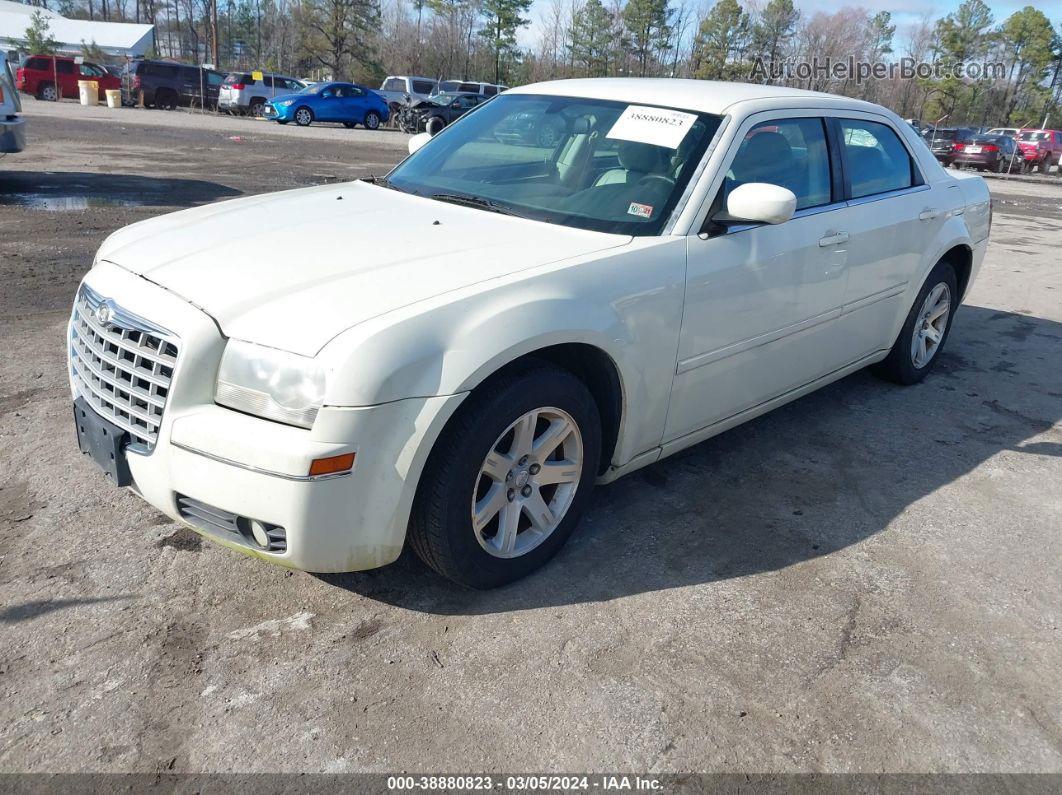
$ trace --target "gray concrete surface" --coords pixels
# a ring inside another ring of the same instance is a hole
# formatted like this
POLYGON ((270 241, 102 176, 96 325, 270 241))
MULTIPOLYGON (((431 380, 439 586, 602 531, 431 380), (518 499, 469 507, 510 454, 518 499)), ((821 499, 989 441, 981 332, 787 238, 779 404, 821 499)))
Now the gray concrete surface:
POLYGON ((950 772, 1062 771, 1062 430, 1062 186, 993 183, 996 222, 986 266, 958 319, 939 370, 918 387, 898 388, 862 373, 598 491, 586 521, 556 561, 534 577, 494 593, 471 593, 452 587, 408 557, 376 573, 323 577, 285 572, 202 541, 124 491, 113 490, 76 448, 65 376, 63 327, 75 286, 106 233, 128 222, 189 204, 366 173, 401 156, 401 147, 270 136, 234 144, 227 131, 34 117, 29 151, 0 163, 0 771, 489 771, 538 770, 950 772))

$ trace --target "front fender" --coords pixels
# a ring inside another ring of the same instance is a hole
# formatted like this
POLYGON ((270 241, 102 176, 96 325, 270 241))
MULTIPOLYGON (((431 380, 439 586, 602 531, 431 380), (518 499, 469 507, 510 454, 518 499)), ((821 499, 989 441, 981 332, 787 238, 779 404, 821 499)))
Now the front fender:
POLYGON ((511 361, 545 347, 567 343, 582 343, 600 349, 616 364, 625 402, 640 406, 636 417, 623 420, 615 458, 618 462, 660 443, 674 372, 685 276, 685 242, 683 238, 646 238, 620 250, 497 280, 488 286, 440 297, 354 327, 331 342, 318 356, 332 373, 325 404, 340 406, 367 406, 414 397, 430 397, 468 392, 511 361))

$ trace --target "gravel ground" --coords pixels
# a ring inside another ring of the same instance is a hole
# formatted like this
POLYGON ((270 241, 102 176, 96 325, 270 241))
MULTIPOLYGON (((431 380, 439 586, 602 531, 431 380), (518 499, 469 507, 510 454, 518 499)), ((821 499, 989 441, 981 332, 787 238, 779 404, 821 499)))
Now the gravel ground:
POLYGON ((394 135, 278 128, 244 120, 190 121, 191 115, 79 108, 63 119, 29 100, 30 149, 0 165, 0 771, 452 771, 584 770, 814 772, 1062 771, 1062 427, 1062 185, 994 182, 995 228, 984 271, 960 313, 938 372, 913 389, 890 386, 861 373, 598 491, 583 527, 550 566, 527 580, 494 593, 470 593, 448 585, 408 556, 380 571, 324 578, 283 571, 202 541, 126 492, 112 489, 76 447, 65 375, 63 329, 75 286, 107 232, 150 215, 223 198, 364 175, 400 159, 403 145, 394 135), (231 142, 230 124, 253 132, 231 142))

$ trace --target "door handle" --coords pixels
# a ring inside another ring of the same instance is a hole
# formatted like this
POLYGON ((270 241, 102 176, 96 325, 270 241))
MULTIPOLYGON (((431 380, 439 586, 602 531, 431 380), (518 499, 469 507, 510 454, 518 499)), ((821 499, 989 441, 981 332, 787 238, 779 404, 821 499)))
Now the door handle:
POLYGON ((846 232, 838 232, 829 234, 819 239, 818 244, 820 247, 824 247, 836 244, 848 242, 849 238, 849 234, 846 232))
POLYGON ((939 215, 939 211, 935 209, 931 208, 927 208, 920 213, 918 217, 920 221, 926 221, 935 219, 939 215))

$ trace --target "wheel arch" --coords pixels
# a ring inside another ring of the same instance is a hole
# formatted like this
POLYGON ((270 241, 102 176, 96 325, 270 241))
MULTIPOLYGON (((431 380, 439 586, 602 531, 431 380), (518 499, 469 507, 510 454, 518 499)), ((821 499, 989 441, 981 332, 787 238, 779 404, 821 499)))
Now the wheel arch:
POLYGON ((973 251, 969 244, 961 243, 946 250, 937 260, 938 262, 943 260, 949 262, 955 270, 958 285, 959 301, 964 298, 969 285, 973 266, 973 251))

